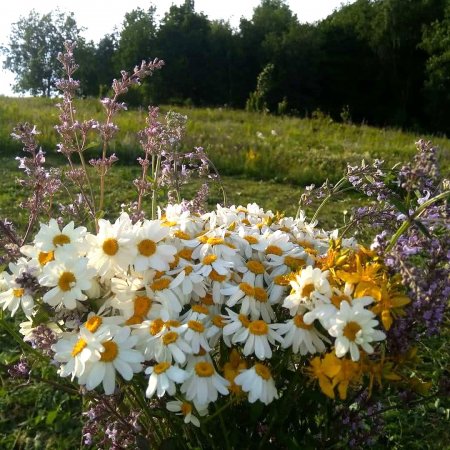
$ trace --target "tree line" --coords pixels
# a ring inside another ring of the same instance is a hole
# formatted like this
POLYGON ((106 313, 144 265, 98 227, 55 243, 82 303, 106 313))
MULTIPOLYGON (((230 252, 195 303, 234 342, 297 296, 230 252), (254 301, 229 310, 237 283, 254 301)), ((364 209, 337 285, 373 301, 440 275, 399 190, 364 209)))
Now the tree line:
POLYGON ((166 67, 140 89, 129 92, 127 100, 131 105, 148 102, 210 106, 225 106, 284 114, 307 116, 319 110, 335 119, 442 133, 450 133, 450 0, 358 0, 353 4, 343 6, 325 19, 313 24, 302 23, 283 0, 262 0, 250 19, 241 18, 238 29, 233 29, 228 22, 212 20, 196 11, 193 0, 186 0, 182 6, 172 6, 161 21, 157 22, 155 8, 133 10, 125 15, 121 29, 103 37, 98 44, 85 40, 73 16, 58 11, 41 16, 34 11, 13 25, 8 45, 2 49, 6 56, 5 67, 16 74, 15 91, 51 96, 59 71, 56 55, 66 38, 78 41, 76 56, 80 66, 77 76, 81 82, 81 93, 86 96, 100 96, 106 93, 112 80, 122 69, 131 68, 142 60, 157 57, 166 61, 166 67))

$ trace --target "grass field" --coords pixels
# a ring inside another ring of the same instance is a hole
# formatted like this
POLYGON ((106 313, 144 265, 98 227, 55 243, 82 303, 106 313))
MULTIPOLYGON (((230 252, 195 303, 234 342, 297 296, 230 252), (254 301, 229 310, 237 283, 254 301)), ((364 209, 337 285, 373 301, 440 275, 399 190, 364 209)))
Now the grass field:
MULTIPOLYGON (((219 170, 230 204, 244 204, 255 202, 265 208, 295 216, 299 198, 305 185, 312 183, 320 184, 327 178, 338 180, 348 163, 357 163, 364 159, 383 158, 390 164, 409 161, 415 152, 415 141, 422 136, 395 130, 387 130, 364 126, 335 123, 325 116, 303 119, 252 114, 224 109, 195 109, 173 108, 189 117, 185 148, 202 145, 219 170)), ((11 384, 1 368, 18 358, 18 348, 3 331, 0 336, 0 449, 67 449, 78 448, 80 441, 80 413, 82 405, 79 397, 60 392, 44 384, 31 385, 11 384)), ((40 141, 51 162, 58 165, 63 161, 55 154, 57 140, 53 127, 57 121, 56 100, 40 99, 15 99, 0 97, 0 217, 9 217, 22 228, 27 221, 27 212, 16 207, 24 196, 15 181, 21 174, 13 157, 20 153, 20 147, 10 139, 9 134, 17 121, 34 123, 42 133, 40 141)), ((388 430, 394 449, 445 449, 445 442, 448 437, 448 410, 435 399, 401 416, 394 411, 387 413, 388 430)), ((121 204, 134 199, 134 190, 130 182, 140 171, 134 160, 139 153, 135 132, 145 126, 145 110, 131 110, 122 114, 117 121, 121 131, 111 150, 117 152, 121 161, 111 172, 107 180, 107 210, 110 217, 119 212, 121 204)), ((330 229, 343 223, 344 213, 362 201, 354 195, 330 204, 321 217, 320 226, 330 229)), ((444 364, 448 349, 443 341, 420 342, 423 352, 434 355, 431 361, 440 361, 444 364)), ((441 161, 447 176, 450 165, 450 139, 425 136, 441 148, 441 161)), ((85 100, 77 105, 81 118, 100 117, 101 105, 93 100, 85 100)), ((212 191, 210 205, 221 202, 219 189, 212 191)), ((199 185, 194 183, 185 190, 185 197, 190 198, 199 185)), ((47 375, 56 380, 55 372, 50 371, 47 375)), ((434 369, 430 367, 431 377, 434 369)))
MULTIPOLYGON (((378 129, 370 126, 336 123, 322 114, 316 114, 314 118, 304 119, 257 114, 225 109, 190 109, 175 107, 174 110, 188 116, 187 134, 184 141, 186 150, 202 145, 223 176, 238 176, 256 180, 269 180, 303 186, 311 183, 320 184, 326 179, 338 180, 347 164, 378 158, 386 160, 389 165, 409 160, 415 152, 415 142, 422 137, 433 142, 441 148, 445 168, 449 169, 450 140, 438 137, 425 136, 388 129, 378 129)), ((51 154, 56 147, 57 137, 53 128, 58 119, 57 100, 38 98, 21 99, 0 97, 0 154, 12 155, 21 148, 9 138, 11 131, 18 121, 34 123, 41 132, 41 146, 51 154)), ((121 161, 131 165, 140 151, 135 132, 145 126, 146 111, 142 109, 123 112, 116 121, 121 131, 110 150, 117 153, 121 161)), ((84 100, 76 104, 80 120, 93 117, 98 119, 102 118, 102 107, 97 100, 84 100)), ((168 111, 169 107, 161 107, 162 112, 168 111)), ((97 149, 93 148, 89 153, 94 155, 97 149)))

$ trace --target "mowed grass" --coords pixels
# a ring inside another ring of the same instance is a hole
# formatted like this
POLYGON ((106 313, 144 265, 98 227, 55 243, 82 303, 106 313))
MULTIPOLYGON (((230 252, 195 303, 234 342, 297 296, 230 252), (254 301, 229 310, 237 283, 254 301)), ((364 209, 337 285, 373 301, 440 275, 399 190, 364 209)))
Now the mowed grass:
MULTIPOLYGON (((255 180, 269 180, 279 183, 287 183, 303 186, 313 183, 319 184, 328 179, 335 181, 340 178, 348 163, 357 164, 363 159, 370 161, 375 158, 384 159, 389 165, 410 160, 415 152, 415 142, 420 138, 431 140, 441 148, 441 159, 444 169, 449 169, 450 141, 444 137, 426 136, 389 129, 380 129, 363 125, 336 123, 323 114, 315 114, 313 118, 280 117, 227 109, 189 108, 163 106, 160 110, 164 113, 171 109, 188 116, 187 133, 183 144, 186 151, 196 146, 204 147, 209 156, 223 176, 237 176, 255 180)), ((10 134, 17 121, 34 123, 41 133, 40 143, 47 152, 54 152, 58 140, 53 126, 58 122, 57 99, 0 97, 0 154, 12 155, 20 149, 19 145, 11 141, 10 134)), ((111 147, 111 152, 116 152, 123 163, 132 164, 140 153, 136 132, 145 127, 146 109, 141 108, 122 112, 114 119, 121 130, 111 147)), ((76 107, 79 120, 91 118, 102 119, 103 107, 96 98, 77 101, 76 107)), ((93 148, 88 151, 90 156, 98 155, 99 149, 93 148)))

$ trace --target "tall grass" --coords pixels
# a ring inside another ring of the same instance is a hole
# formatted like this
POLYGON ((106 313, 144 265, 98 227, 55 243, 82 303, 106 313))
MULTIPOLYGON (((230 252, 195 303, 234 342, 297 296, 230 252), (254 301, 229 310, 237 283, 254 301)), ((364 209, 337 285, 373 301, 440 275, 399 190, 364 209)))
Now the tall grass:
MULTIPOLYGON (((221 174, 300 185, 319 184, 326 179, 335 180, 339 179, 348 162, 353 163, 376 158, 384 159, 390 164, 409 160, 415 152, 414 143, 421 137, 431 140, 440 147, 444 169, 449 169, 450 140, 442 137, 422 136, 390 129, 380 129, 363 125, 345 124, 333 122, 329 117, 322 115, 305 119, 258 114, 234 110, 201 108, 189 109, 176 106, 175 110, 189 117, 187 134, 184 144, 187 150, 197 145, 204 147, 221 174)), ((55 105, 58 99, 0 97, 0 155, 16 153, 20 149, 10 138, 10 133, 17 121, 34 123, 41 132, 41 145, 51 154, 56 147, 57 137, 53 127, 57 121, 58 111, 55 105)), ((117 153, 123 163, 132 163, 140 152, 136 132, 144 127, 146 114, 145 109, 134 109, 123 113, 116 120, 121 131, 110 149, 117 153)), ((76 105, 80 118, 102 118, 102 107, 96 99, 80 100, 76 105)), ((94 156, 99 149, 89 149, 90 156, 94 156)), ((169 106, 162 106, 162 112, 169 110, 169 106)))

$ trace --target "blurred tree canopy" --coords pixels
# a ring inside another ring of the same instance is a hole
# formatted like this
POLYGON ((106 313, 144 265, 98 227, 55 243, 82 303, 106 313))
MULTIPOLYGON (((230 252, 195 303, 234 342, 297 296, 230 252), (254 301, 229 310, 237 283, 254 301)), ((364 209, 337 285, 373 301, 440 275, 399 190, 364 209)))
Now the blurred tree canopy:
POLYGON ((81 41, 80 34, 81 30, 77 25, 72 13, 67 15, 59 11, 41 15, 32 10, 27 17, 21 17, 19 21, 13 24, 7 47, 1 48, 6 57, 4 68, 13 72, 16 77, 15 92, 30 92, 34 95, 40 94, 49 97, 54 89, 55 81, 59 78, 60 64, 57 60, 58 53, 62 51, 64 40, 81 41))
POLYGON ((306 24, 292 12, 284 0, 261 0, 250 19, 241 19, 238 29, 233 29, 227 22, 209 20, 207 16, 196 11, 194 0, 186 0, 181 6, 172 6, 158 23, 153 6, 146 10, 138 8, 126 14, 120 31, 104 37, 97 45, 80 39, 80 31, 71 15, 51 14, 40 17, 34 12, 14 25, 9 45, 4 51, 7 55, 5 67, 16 73, 16 91, 49 95, 55 75, 55 52, 61 49, 62 35, 79 41, 77 57, 81 67, 78 74, 83 95, 103 95, 114 77, 124 68, 130 70, 142 60, 157 57, 166 60, 166 68, 150 80, 141 90, 130 92, 126 100, 133 105, 144 102, 179 103, 194 105, 244 107, 249 99, 257 90, 257 83, 266 68, 271 66, 270 79, 264 90, 264 110, 306 116, 318 109, 338 120, 344 115, 349 120, 383 126, 389 125, 424 131, 450 133, 450 123, 447 119, 450 109, 450 0, 358 0, 352 4, 343 6, 325 19, 314 24, 306 24))

